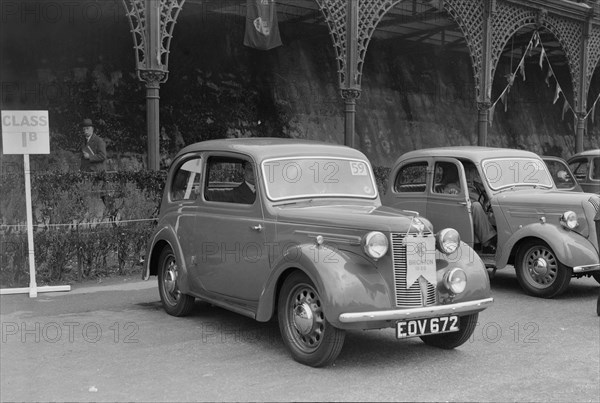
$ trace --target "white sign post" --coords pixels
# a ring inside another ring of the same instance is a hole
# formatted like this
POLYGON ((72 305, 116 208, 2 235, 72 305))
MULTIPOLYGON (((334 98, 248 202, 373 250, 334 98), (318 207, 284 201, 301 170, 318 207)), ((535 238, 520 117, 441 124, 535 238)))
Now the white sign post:
POLYGON ((30 280, 30 286, 26 288, 0 289, 0 294, 29 293, 29 297, 37 297, 37 292, 70 291, 70 286, 51 286, 37 287, 35 272, 35 263, 33 229, 30 171, 30 165, 29 154, 50 154, 48 111, 1 111, 3 154, 24 154, 24 164, 28 244, 28 253, 30 280))

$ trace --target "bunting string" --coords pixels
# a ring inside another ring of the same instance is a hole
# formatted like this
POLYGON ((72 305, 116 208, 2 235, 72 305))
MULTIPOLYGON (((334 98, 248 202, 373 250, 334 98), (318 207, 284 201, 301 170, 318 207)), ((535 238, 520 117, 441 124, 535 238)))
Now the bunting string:
MULTIPOLYGON (((531 56, 534 49, 540 48, 539 61, 540 70, 544 68, 544 61, 548 66, 548 70, 544 81, 550 87, 550 78, 554 77, 556 86, 553 101, 554 105, 562 96, 564 98, 562 110, 562 119, 564 119, 566 112, 571 111, 575 116, 576 114, 571 104, 567 99, 549 60, 548 54, 544 46, 538 31, 535 31, 532 36, 516 68, 511 72, 507 78, 507 85, 496 100, 489 109, 489 122, 491 127, 493 120, 493 115, 498 102, 504 103, 504 110, 506 113, 508 106, 507 98, 514 83, 517 73, 522 76, 523 81, 526 81, 525 70, 525 58, 531 56)), ((600 99, 600 93, 584 117, 585 120, 590 116, 593 123, 594 121, 595 109, 597 104, 600 99)))

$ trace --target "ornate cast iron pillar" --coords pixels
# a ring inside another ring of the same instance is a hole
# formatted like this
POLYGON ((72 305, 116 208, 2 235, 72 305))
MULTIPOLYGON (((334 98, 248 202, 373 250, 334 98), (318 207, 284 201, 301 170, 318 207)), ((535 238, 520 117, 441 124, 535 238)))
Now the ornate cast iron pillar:
POLYGON ((338 66, 339 87, 342 97, 345 101, 345 124, 344 143, 349 146, 354 147, 355 143, 355 121, 356 99, 360 98, 362 70, 369 42, 377 25, 388 11, 402 0, 315 0, 324 16, 332 39, 338 66))
POLYGON ((584 151, 583 141, 586 125, 586 112, 576 112, 576 118, 577 126, 576 124, 575 147, 575 152, 578 153, 584 151))
POLYGON ((590 55, 590 49, 589 47, 592 28, 593 9, 589 17, 584 23, 581 45, 581 61, 579 79, 579 99, 577 103, 577 108, 576 117, 577 123, 575 137, 575 152, 578 153, 584 151, 584 137, 586 126, 587 104, 587 100, 589 85, 587 72, 590 55))
POLYGON ((159 92, 160 84, 166 82, 168 78, 168 60, 169 50, 172 33, 176 20, 185 0, 122 0, 126 10, 134 42, 134 49, 136 57, 136 67, 138 78, 146 83, 147 118, 148 152, 148 169, 159 170, 159 92))
POLYGON ((351 89, 341 89, 341 95, 345 102, 345 108, 344 112, 345 122, 345 139, 344 144, 350 147, 355 147, 354 141, 355 125, 356 103, 356 99, 358 99, 360 95, 360 91, 351 89))
POLYGON ((146 97, 147 119, 148 147, 148 168, 152 170, 159 170, 160 155, 159 134, 160 130, 159 117, 159 93, 160 83, 164 82, 165 74, 153 71, 142 71, 140 74, 141 79, 146 83, 146 97))
POLYGON ((479 71, 480 75, 479 79, 480 85, 479 99, 477 100, 478 116, 478 146, 487 146, 487 138, 489 122, 489 110, 491 106, 491 93, 493 80, 492 73, 493 69, 492 56, 492 49, 493 21, 496 11, 496 0, 484 0, 482 39, 481 49, 482 55, 481 67, 479 71))
POLYGON ((482 102, 477 102, 478 116, 478 146, 487 146, 487 132, 489 124, 489 110, 491 107, 491 102, 490 100, 482 102))
POLYGON ((346 71, 344 82, 342 84, 341 95, 345 102, 345 123, 344 144, 353 148, 355 147, 355 131, 356 101, 360 96, 360 88, 358 67, 357 63, 358 59, 358 35, 359 7, 358 0, 347 0, 346 23, 346 61, 345 65, 346 71))

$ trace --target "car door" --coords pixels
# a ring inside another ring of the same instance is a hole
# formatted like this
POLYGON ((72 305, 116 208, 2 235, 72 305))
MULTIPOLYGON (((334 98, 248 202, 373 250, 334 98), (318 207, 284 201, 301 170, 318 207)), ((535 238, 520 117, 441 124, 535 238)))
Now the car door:
POLYGON ((384 198, 385 204, 391 207, 404 210, 415 211, 426 217, 426 198, 428 163, 427 159, 414 159, 404 163, 389 177, 392 182, 392 186, 384 198))
POLYGON ((203 158, 201 154, 188 154, 174 163, 178 165, 177 166, 169 186, 169 190, 166 195, 167 199, 165 205, 169 206, 167 214, 172 215, 175 219, 173 226, 177 235, 178 242, 182 252, 187 267, 193 264, 192 259, 196 246, 194 242, 196 227, 196 218, 200 210, 198 199, 201 187, 202 179, 203 158))
POLYGON ((431 163, 431 168, 428 173, 428 182, 426 212, 426 218, 430 220, 434 225, 435 231, 450 227, 456 229, 459 233, 463 241, 473 247, 474 241, 473 221, 471 214, 471 205, 464 168, 461 162, 452 158, 435 158, 431 163), (450 173, 455 175, 456 183, 453 187, 444 182, 444 178, 450 173), (451 187, 453 193, 448 192, 451 187))
POLYGON ((220 153, 207 156, 205 180, 203 191, 203 209, 197 220, 197 269, 195 273, 195 279, 206 291, 228 297, 241 304, 256 302, 258 299, 270 269, 268 252, 266 248, 265 227, 257 169, 252 160, 246 156, 220 153), (253 201, 237 199, 240 187, 246 186, 244 174, 249 163, 255 176, 255 196, 253 201))

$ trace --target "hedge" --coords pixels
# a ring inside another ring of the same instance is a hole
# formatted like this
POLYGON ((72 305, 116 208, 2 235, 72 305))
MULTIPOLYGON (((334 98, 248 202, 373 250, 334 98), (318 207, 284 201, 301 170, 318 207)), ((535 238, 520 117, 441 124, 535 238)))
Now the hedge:
MULTIPOLYGON (((39 285, 80 281, 84 279, 126 274, 139 269, 138 265, 148 238, 155 225, 166 175, 164 171, 126 171, 122 172, 87 173, 59 172, 31 173, 34 237, 37 281, 39 285)), ((0 176, 0 276, 0 287, 25 287, 29 285, 28 253, 23 173, 12 173, 0 176)), ((375 166, 374 170, 379 190, 383 195, 389 172, 388 168, 375 166)))

